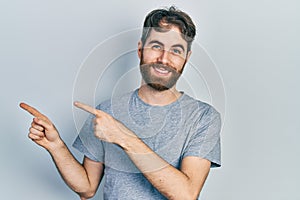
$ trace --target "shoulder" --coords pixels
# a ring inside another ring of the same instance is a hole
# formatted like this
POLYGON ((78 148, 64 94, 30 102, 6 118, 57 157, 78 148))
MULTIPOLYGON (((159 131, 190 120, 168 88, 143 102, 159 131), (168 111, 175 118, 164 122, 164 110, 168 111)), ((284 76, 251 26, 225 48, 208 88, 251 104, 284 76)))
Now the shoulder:
POLYGON ((185 93, 182 99, 181 104, 181 105, 187 112, 188 113, 192 113, 196 114, 201 118, 206 116, 207 118, 208 116, 213 117, 220 116, 220 114, 216 109, 215 107, 210 104, 194 98, 186 94, 185 93))

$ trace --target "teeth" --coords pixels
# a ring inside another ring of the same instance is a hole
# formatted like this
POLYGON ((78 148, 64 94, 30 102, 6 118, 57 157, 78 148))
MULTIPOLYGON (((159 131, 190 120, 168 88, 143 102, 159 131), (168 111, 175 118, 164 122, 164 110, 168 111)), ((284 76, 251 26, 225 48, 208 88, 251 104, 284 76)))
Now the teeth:
POLYGON ((170 71, 160 68, 153 68, 160 73, 165 74, 166 74, 170 71))

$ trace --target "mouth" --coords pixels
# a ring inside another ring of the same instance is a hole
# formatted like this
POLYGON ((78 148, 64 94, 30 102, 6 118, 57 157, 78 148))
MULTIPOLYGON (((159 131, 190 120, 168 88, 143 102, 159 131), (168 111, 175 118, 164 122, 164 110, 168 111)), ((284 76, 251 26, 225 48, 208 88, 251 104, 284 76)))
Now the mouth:
POLYGON ((155 65, 153 66, 152 67, 157 74, 165 76, 169 74, 170 72, 171 71, 165 68, 166 67, 156 66, 155 65))

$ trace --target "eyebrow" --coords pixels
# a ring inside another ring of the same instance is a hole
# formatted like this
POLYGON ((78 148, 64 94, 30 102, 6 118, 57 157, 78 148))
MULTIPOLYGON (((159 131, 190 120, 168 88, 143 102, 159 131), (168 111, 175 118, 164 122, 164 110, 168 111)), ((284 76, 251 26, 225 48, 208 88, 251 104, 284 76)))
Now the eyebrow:
MULTIPOLYGON (((150 44, 154 44, 154 43, 158 44, 162 46, 163 46, 165 45, 161 42, 157 40, 153 40, 148 43, 150 44)), ((185 53, 185 49, 183 45, 179 44, 174 44, 176 45, 172 45, 172 47, 176 47, 181 48, 185 53)))

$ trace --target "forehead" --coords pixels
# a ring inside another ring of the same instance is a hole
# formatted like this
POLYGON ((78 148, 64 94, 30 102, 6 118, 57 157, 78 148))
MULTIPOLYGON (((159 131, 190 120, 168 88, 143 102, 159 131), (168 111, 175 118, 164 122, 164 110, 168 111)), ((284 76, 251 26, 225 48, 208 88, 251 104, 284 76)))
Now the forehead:
POLYGON ((147 44, 152 41, 158 41, 164 44, 165 45, 169 45, 171 46, 176 44, 180 44, 184 46, 185 47, 187 46, 187 42, 183 39, 183 36, 179 28, 175 27, 173 27, 170 29, 162 32, 156 31, 153 27, 151 30, 147 39, 145 43, 147 44))

